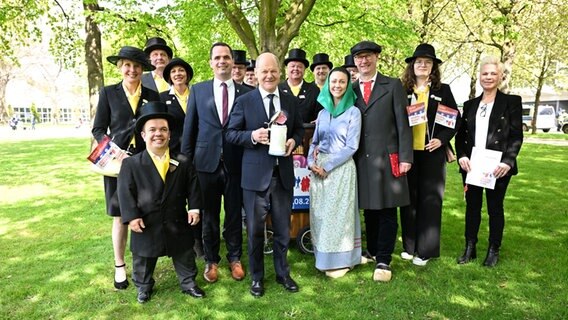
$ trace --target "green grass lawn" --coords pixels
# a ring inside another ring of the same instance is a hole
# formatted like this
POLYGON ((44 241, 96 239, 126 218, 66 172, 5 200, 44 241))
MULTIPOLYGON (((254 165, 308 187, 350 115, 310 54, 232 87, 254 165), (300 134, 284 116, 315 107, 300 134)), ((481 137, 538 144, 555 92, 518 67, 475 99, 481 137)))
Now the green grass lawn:
MULTIPOLYGON (((538 144, 525 144, 519 158, 520 174, 512 179, 505 203, 506 224, 500 264, 492 269, 480 266, 485 253, 487 234, 487 218, 485 212, 480 233, 479 257, 476 262, 460 267, 454 261, 462 253, 465 205, 456 163, 449 166, 442 230, 442 257, 421 268, 400 259, 401 243, 397 243, 393 264, 393 280, 388 284, 372 282, 372 264, 358 266, 345 277, 337 280, 328 279, 314 268, 314 257, 301 254, 293 244, 289 256, 293 276, 300 286, 300 292, 292 295, 275 283, 271 259, 267 258, 266 295, 258 300, 249 295, 250 277, 241 282, 232 281, 225 261, 221 262, 220 281, 214 284, 206 284, 202 277, 203 261, 197 262, 200 272, 197 281, 207 293, 206 299, 198 300, 181 294, 170 258, 160 258, 155 275, 156 291, 149 303, 141 305, 136 302, 136 292, 132 284, 126 291, 115 291, 113 287, 113 262, 110 236, 111 220, 104 212, 102 178, 90 172, 85 158, 89 150, 89 139, 56 139, 52 140, 0 143, 0 304, 0 319, 320 319, 568 319, 568 217, 567 182, 568 148, 538 144)), ((127 257, 130 275, 131 258, 127 257)))

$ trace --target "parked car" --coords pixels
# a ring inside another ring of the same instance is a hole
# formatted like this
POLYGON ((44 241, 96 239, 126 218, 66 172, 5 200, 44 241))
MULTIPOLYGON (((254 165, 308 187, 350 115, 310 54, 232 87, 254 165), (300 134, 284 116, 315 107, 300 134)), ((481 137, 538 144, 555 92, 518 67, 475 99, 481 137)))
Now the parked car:
MULTIPOLYGON (((537 118, 536 128, 544 131, 542 132, 548 132, 552 129, 557 127, 556 121, 555 111, 554 107, 549 105, 542 105, 538 107, 539 112, 537 118)), ((532 128, 532 122, 534 114, 534 105, 523 105, 523 130, 527 131, 532 128)))
POLYGON ((563 110, 562 110, 558 118, 558 126, 557 124, 558 131, 562 131, 563 133, 568 134, 568 113, 567 113, 563 110))

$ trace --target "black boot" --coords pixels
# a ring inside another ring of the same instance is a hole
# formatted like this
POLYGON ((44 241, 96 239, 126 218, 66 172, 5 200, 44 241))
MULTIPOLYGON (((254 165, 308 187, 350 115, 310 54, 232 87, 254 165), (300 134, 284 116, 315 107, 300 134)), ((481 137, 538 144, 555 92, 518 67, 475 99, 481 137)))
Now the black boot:
POLYGON ((467 240, 466 243, 466 247, 462 256, 458 258, 457 263, 460 264, 465 264, 470 262, 471 260, 476 259, 476 242, 472 240, 467 240))
POLYGON ((490 267, 494 267, 497 263, 499 259, 499 246, 495 244, 490 244, 489 248, 488 249, 487 255, 484 262, 483 263, 484 266, 490 267))

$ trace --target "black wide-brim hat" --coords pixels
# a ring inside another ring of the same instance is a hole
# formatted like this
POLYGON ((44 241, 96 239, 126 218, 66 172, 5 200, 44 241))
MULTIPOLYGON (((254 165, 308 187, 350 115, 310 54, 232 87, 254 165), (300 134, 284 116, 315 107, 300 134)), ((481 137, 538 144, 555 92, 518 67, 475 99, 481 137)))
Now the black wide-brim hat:
POLYGON ((370 52, 381 53, 382 49, 381 46, 374 42, 370 41, 361 41, 351 48, 350 50, 353 57, 359 53, 362 52, 370 52))
POLYGON ((170 59, 172 59, 173 55, 173 53, 172 49, 168 46, 166 41, 162 38, 158 37, 154 37, 149 39, 148 39, 145 45, 144 52, 149 56, 153 50, 159 49, 165 51, 170 59))
POLYGON ((287 66, 288 63, 292 61, 298 61, 303 63, 306 69, 307 68, 309 67, 309 62, 306 58, 306 53, 303 49, 295 48, 290 50, 287 58, 285 58, 284 63, 287 66))
POLYGON ((351 54, 344 56, 344 65, 341 67, 347 68, 352 67, 356 67, 355 63, 354 62, 353 56, 351 54))
POLYGON ((172 115, 168 113, 168 109, 166 104, 162 102, 158 101, 151 101, 142 105, 138 119, 137 119, 135 128, 136 132, 141 132, 144 125, 148 120, 155 119, 163 119, 167 120, 169 125, 169 129, 172 130, 174 119, 172 115))
POLYGON ((311 71, 313 72, 316 66, 321 65, 326 65, 331 69, 333 68, 333 64, 329 59, 329 55, 324 53, 319 53, 315 55, 314 54, 312 63, 310 66, 311 71))
POLYGON ((194 73, 192 68, 190 64, 180 58, 173 58, 165 67, 163 73, 163 77, 165 81, 171 84, 170 80, 170 75, 171 69, 175 66, 180 66, 184 68, 187 74, 188 82, 188 83, 192 80, 194 73))
POLYGON ((416 59, 416 58, 421 57, 431 58, 432 59, 439 64, 441 64, 443 60, 438 59, 436 56, 435 52, 435 48, 431 45, 426 43, 422 43, 417 46, 414 52, 413 56, 406 58, 404 62, 409 63, 416 59))
POLYGON ((150 62, 145 52, 138 48, 130 46, 123 46, 119 51, 117 55, 107 57, 107 61, 115 65, 116 65, 119 60, 125 59, 140 63, 143 67, 143 71, 148 71, 155 70, 155 68, 150 62))
POLYGON ((248 63, 246 59, 246 51, 242 50, 232 50, 233 60, 233 64, 238 65, 245 65, 245 67, 248 63))

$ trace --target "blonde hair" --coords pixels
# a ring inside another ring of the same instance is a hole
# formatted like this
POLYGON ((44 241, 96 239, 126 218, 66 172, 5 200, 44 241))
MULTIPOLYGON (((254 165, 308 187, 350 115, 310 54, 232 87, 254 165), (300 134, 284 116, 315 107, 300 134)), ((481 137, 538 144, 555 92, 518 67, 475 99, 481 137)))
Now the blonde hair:
POLYGON ((490 64, 496 65, 498 71, 501 77, 503 76, 504 65, 503 64, 500 60, 500 59, 495 56, 485 56, 485 57, 481 59, 480 66, 480 73, 483 66, 490 64))

